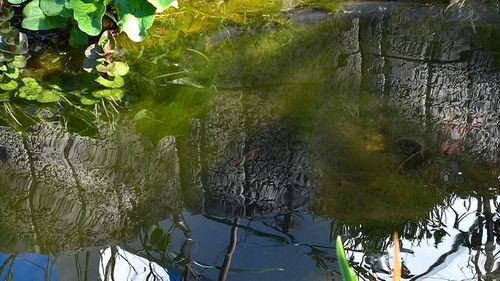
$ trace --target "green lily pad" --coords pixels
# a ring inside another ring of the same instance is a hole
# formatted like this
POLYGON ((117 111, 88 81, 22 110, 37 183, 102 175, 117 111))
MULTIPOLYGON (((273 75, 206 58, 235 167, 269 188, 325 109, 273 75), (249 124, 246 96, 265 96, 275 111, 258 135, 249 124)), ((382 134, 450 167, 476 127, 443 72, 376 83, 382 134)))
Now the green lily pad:
POLYGON ((115 4, 119 13, 120 19, 117 23, 121 31, 125 32, 130 39, 135 42, 139 42, 145 39, 147 35, 147 31, 152 25, 154 21, 155 17, 154 15, 156 10, 155 6, 154 6, 145 0, 115 0, 115 4))
POLYGON ((40 7, 40 0, 33 0, 24 7, 23 12, 23 16, 22 27, 29 30, 36 30, 34 31, 42 30, 46 30, 65 27, 67 19, 59 16, 46 16, 43 12, 40 7))
POLYGON ((70 0, 70 6, 74 11, 74 18, 78 23, 79 29, 91 36, 96 36, 100 34, 102 27, 102 19, 104 15, 106 6, 103 0, 70 0))

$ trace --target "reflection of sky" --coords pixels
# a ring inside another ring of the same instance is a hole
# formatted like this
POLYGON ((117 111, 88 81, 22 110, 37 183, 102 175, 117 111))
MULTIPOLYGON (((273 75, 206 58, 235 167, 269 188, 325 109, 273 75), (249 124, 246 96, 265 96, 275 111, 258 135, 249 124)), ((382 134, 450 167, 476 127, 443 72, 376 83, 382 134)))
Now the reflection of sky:
MULTIPOLYGON (((457 197, 454 203, 444 211, 443 229, 448 233, 436 247, 434 238, 416 243, 409 240, 402 239, 402 249, 411 249, 413 253, 402 253, 401 258, 412 274, 417 276, 416 280, 477 280, 476 263, 481 271, 485 272, 484 266, 486 259, 484 252, 484 245, 486 241, 486 231, 484 231, 482 239, 482 253, 464 246, 464 237, 469 238, 469 230, 477 221, 476 211, 478 210, 478 200, 474 198, 461 199, 457 197), (457 214, 462 217, 456 228, 452 226, 457 220, 457 214), (440 258, 445 258, 439 265, 434 265, 440 258), (479 253, 478 262, 471 262, 479 253)), ((494 262, 494 267, 498 265, 498 256, 500 253, 500 249, 494 247, 493 254, 496 258, 494 262)), ((354 253, 355 260, 359 262, 363 260, 363 253, 354 253)), ((390 257, 389 261, 392 266, 393 247, 387 249, 390 257)), ((390 280, 390 275, 386 274, 378 274, 378 276, 384 280, 390 280)), ((489 203, 494 215, 495 209, 493 199, 489 203)), ((500 202, 500 195, 495 201, 500 202)))
MULTIPOLYGON (((287 224, 288 233, 280 231, 285 221, 285 216, 255 220, 240 219, 237 231, 238 238, 227 281, 233 280, 244 281, 288 280, 292 281, 307 280, 323 281, 332 280, 329 274, 336 269, 335 253, 330 240, 330 220, 318 218, 306 213, 295 214, 291 223, 287 224), (317 265, 323 263, 325 268, 317 265)), ((477 213, 479 201, 475 198, 463 199, 456 197, 449 207, 443 210, 442 228, 448 233, 436 247, 434 237, 418 242, 402 239, 402 249, 411 249, 411 253, 403 252, 402 257, 406 265, 414 276, 422 275, 417 280, 478 280, 475 264, 479 264, 479 268, 483 273, 486 261, 485 248, 486 234, 483 234, 480 249, 473 250, 463 245, 465 240, 470 239, 470 228, 477 223, 477 213), (445 253, 450 254, 433 269, 429 270, 445 253), (457 213, 461 220, 454 229, 453 225, 457 219, 457 213), (472 262, 477 255, 478 261, 472 262)), ((191 259, 199 264, 193 263, 193 268, 203 275, 202 281, 218 280, 219 270, 210 267, 222 265, 227 251, 231 229, 231 219, 213 218, 184 213, 187 225, 191 227, 194 244, 191 250, 191 259), (200 264, 206 265, 205 270, 200 264)), ((9 254, 0 254, 0 264, 7 263, 0 275, 0 280, 5 280, 9 269, 12 273, 14 281, 41 281, 76 280, 75 255, 54 257, 31 253, 21 253, 15 258, 13 263, 8 263, 9 254)), ((181 268, 169 268, 169 274, 164 268, 168 264, 157 265, 136 254, 117 248, 118 252, 116 275, 124 274, 130 279, 118 279, 117 281, 128 280, 143 281, 145 276, 152 263, 158 275, 177 281, 172 272, 180 273, 181 268)), ((99 268, 109 260, 109 248, 99 255, 99 251, 90 251, 90 257, 85 257, 86 251, 79 254, 80 267, 88 269, 88 280, 99 280, 99 268)), ((174 230, 171 251, 179 253, 185 238, 180 230, 174 230)), ((347 257, 354 255, 355 261, 367 267, 363 262, 364 251, 354 253, 348 252, 347 257)), ((498 264, 499 249, 494 243, 492 251, 494 267, 498 264)), ((162 229, 169 229, 172 223, 171 219, 161 222, 162 229)), ((382 280, 391 280, 390 274, 376 274, 382 280)), ((141 249, 140 244, 136 241, 128 244, 133 249, 141 249)), ((492 199, 489 203, 494 216, 498 216, 492 199)), ((392 264, 392 248, 387 248, 390 264, 392 264)), ((495 199, 500 202, 500 196, 495 199)))
MULTIPOLYGON (((258 280, 262 281, 267 280, 329 280, 324 269, 317 268, 310 256, 311 245, 324 246, 331 248, 321 248, 326 256, 332 257, 335 255, 329 239, 329 221, 316 219, 306 213, 294 217, 295 222, 289 233, 295 237, 295 241, 290 237, 272 228, 273 220, 251 221, 242 218, 239 223, 243 227, 249 227, 253 230, 238 228, 238 242, 232 259, 231 268, 227 280, 250 281, 258 280)), ((207 219, 200 215, 193 215, 185 214, 185 218, 192 231, 192 237, 195 243, 191 252, 191 258, 204 264, 221 266, 223 262, 229 242, 231 226, 207 219)), ((204 276, 211 280, 217 280, 219 272, 216 268, 202 272, 204 276)), ((178 251, 184 238, 181 233, 175 233, 173 237, 178 251)), ((169 222, 165 221, 162 226, 168 227, 169 222)), ((333 267, 330 262, 329 267, 333 267)))
POLYGON ((33 253, 23 253, 17 254, 13 260, 9 260, 10 254, 0 253, 0 264, 3 269, 0 273, 0 280, 23 281, 59 281, 56 269, 54 265, 54 257, 50 256, 33 253), (8 279, 9 274, 11 274, 11 279, 8 279))

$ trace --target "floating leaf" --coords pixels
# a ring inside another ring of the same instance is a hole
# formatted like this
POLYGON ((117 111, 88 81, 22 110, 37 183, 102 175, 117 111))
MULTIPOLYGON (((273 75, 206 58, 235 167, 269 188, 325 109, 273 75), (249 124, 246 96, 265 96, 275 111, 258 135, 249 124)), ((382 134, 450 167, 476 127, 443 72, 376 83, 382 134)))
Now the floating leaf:
POLYGON ((35 79, 30 77, 26 77, 21 80, 24 84, 24 86, 20 87, 16 95, 17 96, 21 98, 23 98, 27 100, 36 100, 39 94, 42 93, 43 89, 35 79))
POLYGON ((12 79, 17 79, 19 76, 19 69, 15 67, 11 68, 8 69, 8 70, 4 72, 4 75, 12 79))
POLYGON ((9 91, 14 90, 18 87, 18 83, 16 81, 12 80, 6 83, 0 83, 0 90, 9 91))
POLYGON ((98 100, 90 99, 84 96, 83 95, 80 99, 80 102, 84 105, 93 105, 100 101, 98 100))
POLYGON ((24 68, 26 66, 27 62, 27 58, 25 56, 21 55, 16 55, 15 57, 14 55, 13 61, 11 63, 13 67, 18 68, 24 68))
POLYGON ((113 76, 122 76, 126 75, 129 71, 129 67, 126 63, 122 62, 115 62, 111 64, 112 66, 111 70, 107 72, 108 75, 113 76))
POLYGON ((109 80, 101 76, 99 76, 95 81, 100 84, 108 88, 119 88, 123 87, 124 83, 124 81, 122 77, 120 76, 115 76, 113 80, 109 80))
POLYGON ((41 103, 46 103, 57 102, 61 100, 61 93, 53 90, 44 90, 44 91, 38 94, 36 100, 41 103))
POLYGON ((40 7, 40 0, 34 0, 25 6, 23 10, 23 14, 22 27, 29 30, 46 30, 65 27, 67 19, 59 16, 46 16, 43 12, 40 7))
POLYGON ((92 92, 92 96, 93 96, 96 98, 104 98, 110 100, 119 100, 123 97, 124 93, 125 92, 121 89, 103 89, 105 90, 101 90, 92 92))
POLYGON ((146 32, 152 25, 154 21, 156 8, 151 4, 145 0, 115 0, 115 4, 121 19, 117 23, 121 31, 125 32, 132 41, 139 42, 145 39, 147 32, 146 32))
POLYGON ((91 36, 96 36, 100 34, 102 27, 102 19, 104 15, 106 6, 103 0, 70 0, 69 5, 74 11, 74 18, 78 23, 78 27, 84 32, 91 36))

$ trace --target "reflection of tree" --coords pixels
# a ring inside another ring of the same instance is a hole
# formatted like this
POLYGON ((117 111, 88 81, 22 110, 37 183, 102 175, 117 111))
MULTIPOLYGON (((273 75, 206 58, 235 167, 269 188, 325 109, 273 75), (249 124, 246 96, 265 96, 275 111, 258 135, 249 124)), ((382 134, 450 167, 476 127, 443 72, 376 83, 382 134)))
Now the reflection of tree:
POLYGON ((233 221, 233 226, 232 224, 231 231, 230 240, 223 264, 219 276, 218 281, 225 281, 229 270, 232 258, 232 256, 236 247, 237 237, 237 231, 238 227, 237 226, 239 223, 239 219, 235 218, 233 221))

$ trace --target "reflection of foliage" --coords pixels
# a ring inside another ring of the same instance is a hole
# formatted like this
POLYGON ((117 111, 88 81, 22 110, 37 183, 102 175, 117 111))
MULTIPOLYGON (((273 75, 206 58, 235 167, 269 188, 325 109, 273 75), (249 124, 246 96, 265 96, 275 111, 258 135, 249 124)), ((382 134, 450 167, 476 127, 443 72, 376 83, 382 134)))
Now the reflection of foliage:
MULTIPOLYGON (((438 248, 446 240, 452 240, 452 248, 441 254, 427 271, 414 278, 424 277, 428 273, 446 263, 447 258, 458 251, 462 247, 466 247, 473 251, 477 251, 476 256, 484 255, 489 260, 489 264, 494 264, 495 256, 495 249, 494 244, 497 226, 500 220, 498 214, 499 205, 495 196, 491 198, 473 197, 462 199, 453 194, 444 199, 443 204, 436 207, 429 213, 427 219, 418 222, 409 222, 399 228, 403 233, 402 238, 411 242, 411 245, 419 247, 422 241, 434 241, 434 247, 438 248), (477 216, 475 220, 464 219, 473 215, 477 216), (497 209, 497 214, 494 213, 493 208, 497 209), (455 210, 457 207, 465 210, 455 210), (451 212, 456 215, 449 216, 451 212)), ((384 271, 384 262, 388 262, 387 248, 391 246, 390 234, 357 225, 351 225, 337 224, 332 224, 331 235, 332 240, 338 235, 347 238, 344 245, 348 253, 363 253, 364 264, 353 260, 349 261, 362 280, 371 280, 377 277, 373 274, 379 272, 386 274, 390 271, 384 271)), ((402 262, 401 275, 405 278, 414 276, 402 262)), ((485 276, 492 274, 492 267, 485 266, 485 276)), ((474 271, 481 270, 477 263, 482 261, 476 257, 474 271)), ((401 248, 400 253, 414 253, 411 249, 401 248)), ((390 270, 388 263, 385 269, 390 270)))

